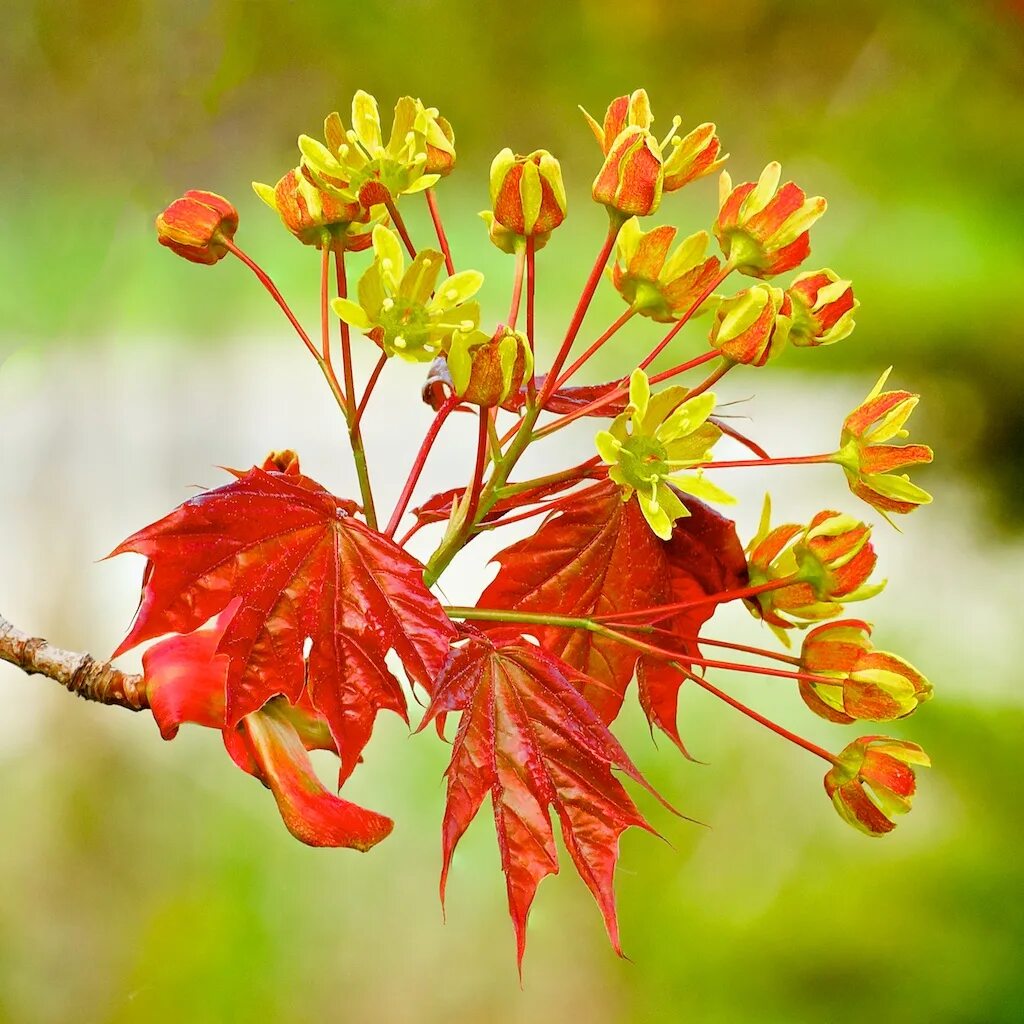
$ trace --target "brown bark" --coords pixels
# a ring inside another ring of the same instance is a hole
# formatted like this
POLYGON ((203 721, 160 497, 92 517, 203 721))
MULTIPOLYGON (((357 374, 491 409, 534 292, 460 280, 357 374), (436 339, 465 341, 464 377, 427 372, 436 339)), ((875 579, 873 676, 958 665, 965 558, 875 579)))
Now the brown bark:
POLYGON ((123 673, 108 662, 98 662, 89 654, 64 650, 39 637, 33 637, 18 629, 0 615, 0 659, 21 668, 27 675, 38 674, 54 680, 79 697, 100 703, 124 707, 134 711, 146 709, 149 705, 142 675, 123 673))

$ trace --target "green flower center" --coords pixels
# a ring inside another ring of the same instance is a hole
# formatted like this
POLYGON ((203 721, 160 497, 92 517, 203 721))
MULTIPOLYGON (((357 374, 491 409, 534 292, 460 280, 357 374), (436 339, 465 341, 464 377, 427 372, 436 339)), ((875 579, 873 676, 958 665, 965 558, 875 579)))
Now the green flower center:
POLYGON ((625 482, 635 489, 649 491, 652 485, 669 474, 668 457, 665 447, 652 436, 634 435, 629 437, 623 442, 619 455, 619 465, 625 482))
POLYGON ((424 348, 430 340, 430 317, 425 307, 420 304, 399 297, 392 300, 386 300, 379 316, 379 324, 384 328, 384 344, 395 351, 417 351, 424 348))

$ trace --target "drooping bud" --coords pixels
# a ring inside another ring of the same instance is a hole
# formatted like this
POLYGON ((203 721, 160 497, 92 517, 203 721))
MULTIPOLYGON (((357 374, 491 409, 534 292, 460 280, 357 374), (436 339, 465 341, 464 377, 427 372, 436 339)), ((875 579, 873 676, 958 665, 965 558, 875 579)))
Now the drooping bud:
POLYGON ((858 739, 845 748, 824 778, 825 789, 842 819, 868 836, 882 836, 895 828, 895 817, 910 810, 916 787, 916 778, 913 766, 930 766, 930 760, 919 745, 909 742, 880 736, 867 736, 858 739))
POLYGON ((707 232, 698 232, 682 241, 669 256, 669 250, 676 235, 676 228, 664 226, 643 233, 636 218, 631 218, 623 224, 617 237, 617 258, 611 272, 613 284, 623 298, 640 314, 659 322, 672 322, 687 313, 696 301, 712 287, 719 273, 719 261, 714 257, 705 257, 709 237, 707 232))
POLYGON ((266 204, 276 211, 285 227, 304 244, 321 248, 326 233, 333 237, 344 235, 353 222, 367 222, 368 216, 356 198, 341 199, 339 190, 327 192, 317 186, 307 166, 303 164, 286 173, 274 187, 253 181, 253 189, 266 204))
POLYGON ((231 241, 238 227, 239 220, 237 211, 231 203, 215 193, 198 190, 189 190, 179 199, 170 204, 155 220, 159 242, 187 260, 200 264, 213 265, 228 253, 226 243, 231 241))
POLYGON ((782 351, 789 336, 791 304, 786 293, 770 285, 758 284, 722 301, 717 307, 709 337, 710 343, 726 357, 734 362, 757 366, 763 366, 782 351))
POLYGON ((851 282, 841 279, 829 269, 803 274, 795 279, 786 292, 792 303, 792 322, 788 340, 797 347, 816 347, 829 345, 844 339, 851 334, 855 326, 853 315, 860 303, 854 298, 851 282))
POLYGON ((726 257, 741 273, 761 278, 769 278, 797 267, 810 254, 809 229, 826 210, 826 200, 820 196, 808 199, 803 191, 791 181, 779 186, 781 167, 776 161, 766 166, 757 183, 744 183, 733 189, 730 175, 724 171, 720 179, 720 211, 714 226, 714 232, 726 257))
POLYGON ((904 425, 919 401, 919 396, 906 391, 881 392, 891 371, 891 366, 881 377, 867 397, 844 421, 840 442, 841 448, 831 459, 843 467, 852 492, 882 513, 905 514, 932 500, 930 494, 911 482, 906 474, 899 475, 894 471, 915 465, 930 463, 933 457, 931 448, 922 444, 894 445, 887 443, 893 439, 910 436, 904 425))
POLYGON ((545 150, 538 150, 525 156, 518 156, 507 148, 497 154, 492 163, 490 173, 490 195, 494 221, 513 234, 520 237, 545 237, 562 223, 566 216, 567 202, 560 166, 557 160, 545 150))
POLYGON ((907 716, 931 696, 932 688, 927 679, 906 661, 892 654, 874 649, 870 639, 871 625, 859 620, 843 620, 823 624, 810 631, 804 639, 800 659, 801 672, 829 679, 835 682, 800 681, 798 690, 809 708, 824 719, 845 724, 858 720, 887 721, 907 716))
POLYGON ((466 402, 485 408, 499 406, 508 396, 521 388, 525 378, 533 373, 533 357, 528 341, 525 336, 503 325, 491 337, 481 331, 456 332, 452 337, 447 358, 452 384, 456 393, 466 402))

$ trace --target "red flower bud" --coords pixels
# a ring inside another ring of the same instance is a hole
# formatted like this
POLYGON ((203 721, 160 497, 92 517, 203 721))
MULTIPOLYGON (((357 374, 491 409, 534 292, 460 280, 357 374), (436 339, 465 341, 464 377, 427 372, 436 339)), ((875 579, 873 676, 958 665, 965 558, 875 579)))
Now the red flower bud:
POLYGON ((826 201, 819 196, 808 200, 802 189, 790 181, 779 187, 781 166, 773 161, 766 167, 757 183, 745 183, 733 189, 729 173, 723 172, 720 181, 720 212, 713 228, 723 252, 740 272, 760 278, 769 278, 796 267, 809 255, 810 249, 808 228, 826 211, 826 201))
POLYGON ((525 377, 533 372, 533 358, 527 339, 522 335, 502 325, 491 338, 481 331, 457 332, 453 335, 447 359, 453 387, 456 393, 466 402, 486 408, 498 406, 522 387, 525 377))
MULTIPOLYGON (((253 187, 259 197, 278 213, 284 226, 304 244, 319 248, 323 243, 325 232, 345 232, 353 222, 366 222, 369 216, 356 197, 345 199, 334 193, 325 191, 315 184, 312 172, 303 164, 284 175, 274 187, 254 182, 253 187)), ((365 244, 349 248, 365 248, 369 243, 369 236, 365 235, 365 244)))
POLYGON ((800 693, 808 707, 818 715, 831 721, 847 724, 857 720, 886 721, 907 716, 932 695, 932 685, 909 663, 889 653, 875 650, 870 640, 871 627, 861 620, 842 620, 823 624, 810 631, 804 640, 800 659, 802 672, 831 679, 834 683, 800 680, 800 693))
POLYGON ((917 744, 880 736, 865 736, 848 745, 838 757, 835 765, 825 776, 824 783, 826 791, 843 820, 868 835, 881 836, 895 828, 894 817, 909 811, 916 788, 916 777, 912 766, 930 766, 930 759, 917 744))
POLYGON ((792 302, 792 322, 789 339, 794 345, 802 347, 815 347, 832 344, 847 337, 853 330, 855 325, 852 315, 859 304, 855 298, 849 281, 841 280, 833 271, 827 269, 798 276, 786 291, 792 302))
POLYGON ((780 289, 760 284, 722 301, 717 310, 709 337, 710 343, 726 357, 734 362, 757 366, 762 366, 780 353, 788 338, 791 306, 788 296, 780 289))
POLYGON ((655 212, 660 203, 664 184, 663 160, 659 145, 650 132, 645 129, 633 126, 625 129, 616 137, 593 184, 592 193, 593 199, 624 216, 646 216, 655 212))
POLYGON ((231 241, 238 227, 238 211, 224 198, 211 192, 191 190, 167 207, 156 219, 158 241, 189 261, 209 265, 215 264, 228 253, 227 243, 231 241))
POLYGON ((492 163, 490 174, 490 194, 494 221, 518 236, 545 236, 560 225, 566 217, 567 202, 559 162, 546 150, 538 150, 526 156, 517 156, 508 148, 498 154, 492 163))

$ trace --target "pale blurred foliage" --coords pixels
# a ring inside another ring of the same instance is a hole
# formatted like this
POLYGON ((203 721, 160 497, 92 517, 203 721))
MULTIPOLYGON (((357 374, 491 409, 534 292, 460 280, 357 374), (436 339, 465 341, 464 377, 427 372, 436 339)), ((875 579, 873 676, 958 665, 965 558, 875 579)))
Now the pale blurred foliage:
MULTIPOLYGON (((821 451, 885 364, 897 362, 893 383, 926 393, 913 432, 937 445, 940 463, 921 477, 937 498, 896 533, 882 523, 876 537, 890 588, 864 612, 878 624, 877 641, 912 659, 936 683, 937 699, 897 732, 920 740, 934 756, 914 812, 884 843, 853 835, 827 806, 819 764, 699 693, 683 691, 681 729, 701 766, 652 741, 632 703, 618 731, 640 766, 671 801, 712 828, 674 820, 650 801, 641 802, 669 843, 627 835, 618 889, 628 963, 609 952, 596 912, 570 865, 540 888, 520 991, 493 834, 486 810, 458 852, 443 925, 436 895, 446 747, 386 716, 347 794, 396 817, 395 835, 368 856, 306 849, 286 835, 268 794, 231 765, 216 736, 187 729, 165 745, 148 717, 76 703, 51 684, 1 667, 0 1022, 345 1021, 667 1021, 1018 1021, 1024 996, 1019 977, 1019 745, 1024 725, 1015 652, 1024 551, 989 526, 993 503, 954 469, 985 443, 1011 500, 1020 497, 1015 433, 1023 350, 1014 286, 1023 258, 1007 223, 1021 212, 1020 23, 1007 5, 785 3, 675 4, 592 2, 567 5, 390 4, 64 3, 23 2, 4 18, 0 80, 5 110, 0 361, 0 516, 0 610, 22 626, 101 655, 114 648, 134 609, 141 565, 129 558, 96 564, 122 537, 223 476, 217 465, 248 466, 272 447, 297 447, 307 471, 344 495, 355 490, 339 418, 302 349, 241 266, 190 267, 154 245, 151 216, 186 186, 214 187, 239 201, 243 240, 315 323, 316 255, 292 242, 248 191, 249 178, 272 179, 293 161, 292 140, 361 85, 388 99, 407 89, 442 107, 456 125, 462 166, 440 194, 458 261, 486 271, 485 312, 496 319, 507 301, 509 267, 472 215, 486 204, 486 163, 500 146, 549 147, 565 160, 571 219, 539 259, 541 337, 559 333, 599 238, 602 216, 585 199, 597 152, 574 111, 643 83, 660 118, 717 119, 740 180, 774 157, 832 207, 815 235, 815 253, 854 281, 863 304, 855 337, 834 350, 793 355, 773 374, 738 373, 720 390, 727 400, 758 396, 737 409, 773 453, 821 451), (982 406, 982 386, 1004 397, 982 406)), ((391 505, 430 414, 417 400, 418 370, 390 366, 366 425, 382 504, 391 505)), ((733 477, 745 537, 770 486, 781 517, 804 518, 823 506, 860 510, 828 468, 733 477)), ((780 681, 726 678, 736 694, 828 746, 849 737, 812 717, 780 681)), ((485 557, 517 534, 512 527, 478 540, 442 581, 449 599, 472 601, 489 575, 485 557)), ((449 430, 419 493, 462 482, 473 429, 463 422, 449 430)), ((714 184, 706 181, 667 201, 657 220, 693 230, 712 219, 714 184)), ((591 453, 584 427, 538 454, 535 469, 591 453)), ((713 634, 758 641, 764 634, 737 608, 716 616, 713 634)), ((624 353, 652 337, 637 323, 593 374, 621 372, 624 353)), ((606 288, 584 332, 598 331, 620 307, 606 288)), ((358 372, 365 380, 373 355, 361 347, 358 372)), ((409 218, 419 239, 428 229, 418 209, 409 218)), ((694 350, 700 323, 680 341, 694 350)))

